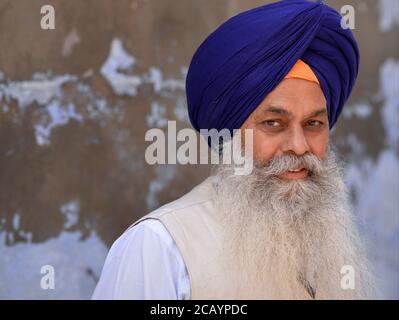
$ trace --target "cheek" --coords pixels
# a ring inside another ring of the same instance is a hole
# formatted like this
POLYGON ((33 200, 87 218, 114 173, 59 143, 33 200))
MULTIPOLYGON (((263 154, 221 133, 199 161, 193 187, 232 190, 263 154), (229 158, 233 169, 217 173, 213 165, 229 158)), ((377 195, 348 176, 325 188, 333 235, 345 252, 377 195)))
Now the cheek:
POLYGON ((254 158, 257 162, 264 163, 273 158, 278 149, 278 145, 279 143, 273 138, 269 136, 268 136, 263 132, 259 130, 254 129, 254 133, 253 131, 254 137, 253 142, 254 158))
POLYGON ((324 159, 326 150, 329 140, 329 136, 328 131, 322 135, 310 140, 309 144, 310 146, 311 152, 315 155, 320 159, 324 159))

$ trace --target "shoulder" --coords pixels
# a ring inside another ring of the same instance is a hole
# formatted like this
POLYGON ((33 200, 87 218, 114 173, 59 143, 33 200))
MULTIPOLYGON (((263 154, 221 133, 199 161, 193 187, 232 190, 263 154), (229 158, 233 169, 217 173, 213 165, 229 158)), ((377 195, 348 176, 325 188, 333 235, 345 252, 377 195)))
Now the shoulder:
POLYGON ((122 234, 113 244, 108 254, 100 279, 93 296, 94 299, 166 299, 186 298, 189 294, 189 280, 184 262, 172 238, 161 222, 154 219, 148 219, 139 223, 122 234))
POLYGON ((148 218, 152 218, 159 219, 172 213, 184 213, 184 215, 190 215, 190 212, 194 212, 195 208, 201 208, 205 206, 210 210, 214 201, 215 189, 214 190, 215 177, 210 176, 201 183, 196 186, 190 191, 178 199, 168 203, 153 211, 149 213, 137 221, 131 226, 136 226, 139 222, 147 220, 148 218))
POLYGON ((124 249, 133 245, 136 246, 141 246, 143 245, 157 247, 163 247, 172 251, 174 251, 175 247, 174 241, 170 234, 166 228, 161 221, 157 219, 144 219, 125 231, 115 242, 113 246, 117 248, 124 249))

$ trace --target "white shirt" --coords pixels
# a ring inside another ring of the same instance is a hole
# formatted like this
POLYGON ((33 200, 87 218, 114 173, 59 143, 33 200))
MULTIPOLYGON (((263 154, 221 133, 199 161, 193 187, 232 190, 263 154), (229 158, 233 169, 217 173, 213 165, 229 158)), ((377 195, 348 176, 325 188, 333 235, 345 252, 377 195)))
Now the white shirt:
POLYGON ((115 241, 108 254, 98 283, 91 299, 166 299, 183 300, 190 299, 190 283, 187 269, 179 250, 170 234, 160 221, 153 219, 146 219, 128 230, 115 241))

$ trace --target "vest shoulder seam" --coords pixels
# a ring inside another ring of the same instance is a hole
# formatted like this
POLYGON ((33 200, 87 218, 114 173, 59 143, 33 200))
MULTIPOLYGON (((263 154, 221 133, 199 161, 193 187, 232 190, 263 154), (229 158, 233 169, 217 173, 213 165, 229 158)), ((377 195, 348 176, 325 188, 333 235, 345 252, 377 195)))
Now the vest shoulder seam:
POLYGON ((199 205, 207 202, 212 201, 212 199, 208 199, 206 200, 205 200, 189 204, 185 206, 177 208, 165 208, 164 210, 166 211, 160 212, 158 214, 157 210, 162 210, 162 209, 163 208, 160 208, 148 214, 148 215, 150 218, 152 214, 162 216, 173 213, 176 213, 185 209, 192 207, 196 205, 199 205))

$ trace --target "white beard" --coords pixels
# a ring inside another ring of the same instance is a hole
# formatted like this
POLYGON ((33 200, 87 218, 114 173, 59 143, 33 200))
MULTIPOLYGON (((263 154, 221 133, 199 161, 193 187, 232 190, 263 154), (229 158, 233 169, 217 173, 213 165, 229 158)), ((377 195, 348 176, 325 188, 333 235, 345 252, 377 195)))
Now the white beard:
POLYGON ((266 292, 262 298, 301 299, 305 298, 328 299, 359 299, 375 297, 375 291, 369 265, 352 215, 346 188, 344 183, 342 166, 332 149, 328 147, 324 160, 320 162, 314 154, 303 157, 287 156, 274 159, 266 165, 255 165, 253 172, 246 176, 234 175, 234 165, 219 165, 214 173, 219 179, 216 189, 215 203, 225 231, 224 256, 228 257, 226 267, 233 268, 241 280, 237 281, 238 290, 266 292), (296 168, 300 163, 312 171, 312 175, 305 179, 295 180, 284 180, 276 177, 276 173, 281 173, 291 168, 296 168), (352 266, 354 271, 355 289, 342 289, 341 284, 342 277, 341 268, 346 265, 352 266))

